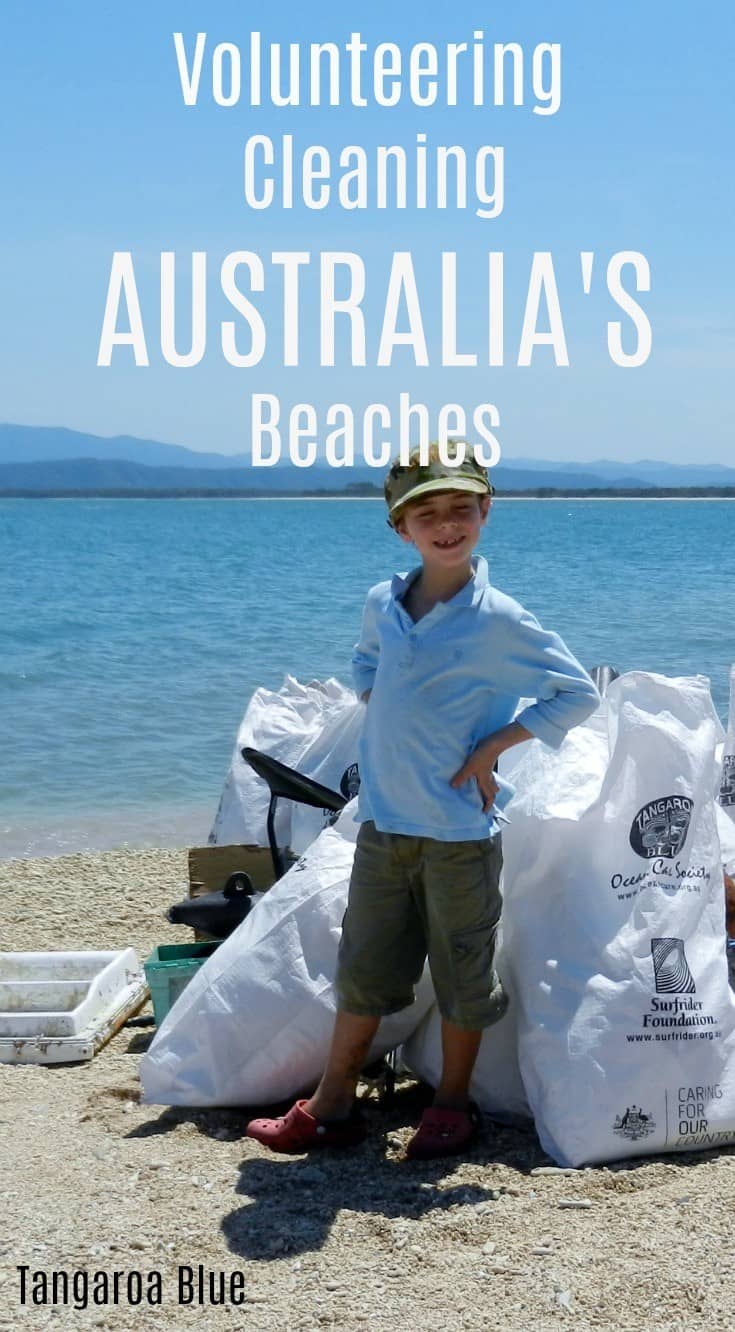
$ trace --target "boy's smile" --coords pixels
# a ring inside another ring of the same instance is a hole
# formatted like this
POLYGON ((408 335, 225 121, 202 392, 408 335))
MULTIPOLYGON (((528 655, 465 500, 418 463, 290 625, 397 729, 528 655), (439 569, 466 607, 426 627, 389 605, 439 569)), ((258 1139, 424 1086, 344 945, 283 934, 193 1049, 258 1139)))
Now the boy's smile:
POLYGON ((464 538, 460 537, 456 538, 451 538, 445 541, 443 540, 437 540, 434 544, 440 549, 451 549, 462 542, 464 538))

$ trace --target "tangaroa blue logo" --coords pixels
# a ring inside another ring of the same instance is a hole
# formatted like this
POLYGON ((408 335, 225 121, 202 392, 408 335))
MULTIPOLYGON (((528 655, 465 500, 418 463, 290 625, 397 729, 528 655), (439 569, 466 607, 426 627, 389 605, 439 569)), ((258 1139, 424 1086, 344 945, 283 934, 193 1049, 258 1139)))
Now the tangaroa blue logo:
POLYGON ((735 806, 735 754, 726 754, 723 760, 722 779, 719 794, 719 800, 721 805, 726 807, 735 806))
POLYGON ((358 793, 360 785, 360 777, 357 763, 353 763, 346 768, 340 780, 340 792, 348 801, 354 798, 358 793))
POLYGON ((662 857, 671 859, 680 854, 686 840, 690 825, 694 802, 690 798, 680 795, 668 795, 649 802, 635 816, 630 831, 630 843, 634 851, 645 860, 662 857))

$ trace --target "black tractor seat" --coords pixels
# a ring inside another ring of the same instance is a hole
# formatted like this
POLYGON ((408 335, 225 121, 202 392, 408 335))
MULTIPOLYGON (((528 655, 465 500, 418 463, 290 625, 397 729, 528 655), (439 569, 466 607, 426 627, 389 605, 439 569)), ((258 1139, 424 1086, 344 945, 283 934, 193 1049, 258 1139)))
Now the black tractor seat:
POLYGON ((339 813, 348 802, 344 796, 289 767, 277 760, 253 748, 245 746, 240 750, 242 757, 268 785, 271 792, 267 820, 267 832, 276 879, 285 875, 287 867, 283 853, 277 845, 275 834, 275 812, 278 798, 287 798, 302 804, 339 813))

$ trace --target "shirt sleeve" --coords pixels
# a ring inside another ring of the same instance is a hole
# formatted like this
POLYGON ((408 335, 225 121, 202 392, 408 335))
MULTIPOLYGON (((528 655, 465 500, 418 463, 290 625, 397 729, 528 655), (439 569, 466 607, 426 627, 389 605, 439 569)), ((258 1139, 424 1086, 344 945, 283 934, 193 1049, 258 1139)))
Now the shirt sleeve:
POLYGON ((538 701, 525 709, 514 719, 534 735, 554 749, 559 749, 568 730, 585 720, 600 704, 600 695, 588 674, 556 633, 543 629, 534 616, 524 610, 512 629, 513 642, 510 651, 505 657, 504 666, 508 673, 508 690, 517 696, 534 698, 538 701))
POLYGON ((372 689, 379 659, 379 641, 377 623, 377 610, 374 597, 369 593, 363 612, 360 640, 355 645, 352 657, 352 672, 355 689, 359 698, 366 690, 372 689))

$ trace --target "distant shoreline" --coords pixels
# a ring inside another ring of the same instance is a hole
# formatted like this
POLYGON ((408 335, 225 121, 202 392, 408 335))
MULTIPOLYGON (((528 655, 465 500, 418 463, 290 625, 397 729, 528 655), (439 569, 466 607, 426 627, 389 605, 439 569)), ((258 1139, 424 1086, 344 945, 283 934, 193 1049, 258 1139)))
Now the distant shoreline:
MULTIPOLYGON (((0 491, 0 500, 43 501, 113 500, 132 501, 164 500, 187 501, 209 501, 216 500, 246 502, 320 501, 384 502, 382 494, 316 493, 274 493, 264 494, 242 493, 169 491, 155 492, 118 491, 58 492, 50 490, 39 492, 0 491)), ((521 492, 501 492, 495 496, 496 501, 605 502, 669 502, 735 502, 735 488, 727 487, 725 493, 665 489, 631 493, 627 491, 607 491, 603 493, 592 493, 575 491, 547 493, 521 492)))

